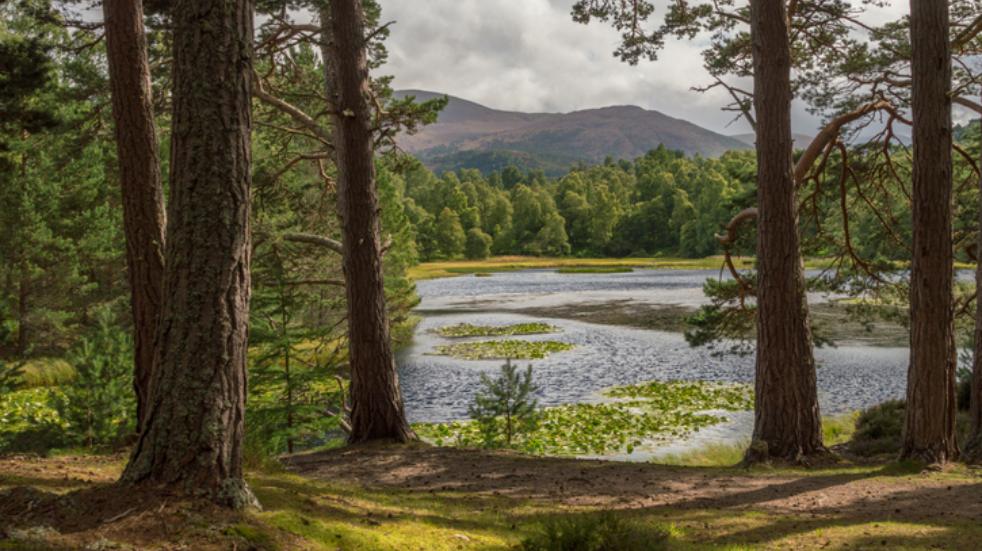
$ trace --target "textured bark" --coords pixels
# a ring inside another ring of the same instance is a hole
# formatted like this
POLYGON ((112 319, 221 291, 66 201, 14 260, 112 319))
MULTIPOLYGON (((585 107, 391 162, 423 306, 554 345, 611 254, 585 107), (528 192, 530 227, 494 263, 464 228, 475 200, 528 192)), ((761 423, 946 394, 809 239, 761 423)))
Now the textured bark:
MULTIPOLYGON (((974 334, 973 364, 972 368, 970 406, 971 431, 968 441, 964 444, 963 458, 966 462, 975 464, 982 463, 982 297, 978 296, 978 291, 982 290, 982 261, 979 261, 979 257, 982 252, 982 175, 980 175, 979 186, 979 203, 977 244, 975 249, 976 271, 975 275, 977 295, 974 334)), ((982 151, 980 151, 980 160, 982 160, 982 151)))
POLYGON ((948 3, 934 0, 911 0, 913 155, 913 207, 913 251, 910 288, 911 342, 907 390, 906 422, 901 457, 933 463, 943 463, 956 457, 955 426, 956 399, 955 392, 956 349, 954 344, 952 279, 953 275, 952 232, 952 141, 950 88, 951 80, 948 3))
POLYGON ((243 419, 246 393, 247 334, 250 292, 250 83, 252 59, 253 11, 250 0, 180 0, 174 6, 174 76, 171 173, 162 315, 158 332, 150 399, 145 426, 123 475, 123 482, 163 485, 175 491, 198 495, 235 508, 255 503, 242 478, 243 419))
POLYGON ((378 198, 375 175, 368 65, 365 36, 365 18, 360 0, 331 0, 321 14, 321 23, 325 30, 323 41, 328 95, 332 99, 334 115, 334 141, 338 178, 338 206, 343 228, 343 262, 346 284, 348 323, 351 405, 349 442, 383 439, 403 442, 416 438, 406 420, 391 343, 384 293, 378 198))
POLYGON ((126 257, 131 297, 131 309, 134 326, 134 388, 137 399, 138 432, 145 416, 154 352, 154 343, 160 312, 160 298, 163 276, 163 253, 165 218, 157 138, 153 112, 151 83, 144 30, 141 0, 104 0, 103 5, 109 71, 127 249, 126 257))
POLYGON ((758 175, 758 236, 757 249, 758 271, 757 298, 758 309, 757 330, 755 421, 752 443, 746 457, 748 462, 776 459, 796 462, 805 461, 809 455, 826 452, 822 440, 812 340, 809 322, 798 230, 790 116, 792 94, 790 83, 791 56, 784 0, 752 0, 751 5, 751 27, 754 67, 754 98, 756 118, 758 175))

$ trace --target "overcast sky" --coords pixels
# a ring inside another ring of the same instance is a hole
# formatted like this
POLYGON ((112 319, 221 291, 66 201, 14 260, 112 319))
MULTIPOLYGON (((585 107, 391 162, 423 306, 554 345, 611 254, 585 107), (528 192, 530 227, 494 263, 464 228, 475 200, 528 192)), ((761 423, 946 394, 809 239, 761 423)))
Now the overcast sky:
MULTIPOLYGON (((726 134, 750 131, 743 120, 728 126, 733 114, 720 111, 728 96, 722 91, 700 94, 689 89, 712 81, 702 67, 700 52, 705 45, 705 38, 690 42, 669 41, 658 61, 629 66, 612 55, 620 36, 610 26, 597 22, 586 25, 574 23, 569 15, 574 0, 381 0, 384 21, 396 20, 387 43, 391 57, 382 72, 396 76, 394 86, 399 89, 414 88, 450 94, 495 108, 511 110, 561 112, 619 104, 630 104, 660 111, 726 134)), ((891 0, 891 6, 868 14, 871 22, 892 19, 908 10, 908 0, 891 0)), ((794 114, 794 131, 812 134, 818 122, 797 105, 794 114)), ((656 0, 656 22, 665 0, 656 0)))

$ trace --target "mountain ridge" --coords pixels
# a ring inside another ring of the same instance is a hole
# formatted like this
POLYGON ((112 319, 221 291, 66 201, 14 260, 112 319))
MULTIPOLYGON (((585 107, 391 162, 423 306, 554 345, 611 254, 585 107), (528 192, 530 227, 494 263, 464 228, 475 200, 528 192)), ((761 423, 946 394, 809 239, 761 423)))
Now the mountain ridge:
MULTIPOLYGON (((529 113, 494 109, 472 101, 448 95, 449 102, 436 123, 423 128, 414 135, 402 135, 397 138, 400 147, 416 156, 432 170, 439 171, 474 168, 487 172, 513 164, 525 169, 540 169, 557 176, 577 164, 602 162, 608 156, 617 159, 633 159, 660 145, 692 155, 715 157, 729 150, 750 149, 746 143, 661 112, 631 105, 614 105, 573 111, 566 113, 529 113)), ((414 96, 418 102, 443 97, 440 93, 422 90, 399 90, 395 97, 414 96)))

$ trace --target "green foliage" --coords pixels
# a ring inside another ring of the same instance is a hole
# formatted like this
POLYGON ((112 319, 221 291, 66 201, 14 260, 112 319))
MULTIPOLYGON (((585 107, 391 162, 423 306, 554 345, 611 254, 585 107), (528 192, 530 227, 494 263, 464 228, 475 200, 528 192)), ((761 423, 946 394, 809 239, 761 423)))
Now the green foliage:
POLYGON ((32 388, 0 394, 0 452, 28 452, 46 454, 50 449, 65 445, 64 434, 69 425, 51 404, 61 398, 60 390, 45 388, 32 388))
POLYGON ((0 231, 0 313, 0 356, 22 358, 64 354, 85 327, 85 313, 102 304, 110 304, 125 294, 124 250, 119 190, 110 167, 115 166, 103 48, 95 30, 66 30, 47 2, 30 0, 0 4, 0 86, 4 91, 0 104, 0 231), (91 42, 93 47, 78 47, 91 42))
POLYGON ((437 328, 433 331, 443 337, 480 337, 526 335, 551 333, 559 331, 557 327, 541 322, 530 322, 499 326, 489 326, 464 323, 437 328))
POLYGON ((716 253, 720 249, 714 235, 746 202, 747 192, 753 189, 754 157, 747 152, 729 152, 719 159, 689 158, 661 147, 638 159, 589 167, 580 166, 550 181, 540 172, 524 172, 512 167, 485 175, 476 170, 461 170, 438 178, 420 165, 413 167, 406 179, 412 220, 417 230, 417 247, 423 260, 484 256, 484 233, 491 238, 490 251, 495 254, 522 254, 542 256, 615 256, 665 254, 679 254, 692 257, 716 253))
POLYGON ((491 253, 491 246, 493 242, 493 238, 478 227, 473 227, 467 231, 465 251, 465 256, 469 259, 484 259, 489 257, 491 253))
POLYGON ((60 416, 67 424, 66 437, 70 444, 90 447, 109 447, 117 445, 135 431, 135 413, 136 407, 132 384, 133 372, 133 345, 129 334, 119 327, 111 314, 104 310, 97 314, 96 327, 83 337, 69 353, 68 360, 75 368, 76 375, 70 384, 63 385, 55 395, 53 403, 60 416))
POLYGON ((628 519, 609 511, 604 511, 599 513, 579 514, 570 514, 545 520, 535 534, 523 540, 520 546, 521 551, 654 551, 668 548, 669 533, 660 527, 628 519))
POLYGON ((877 405, 863 411, 856 421, 856 430, 848 446, 849 451, 860 456, 867 456, 890 455, 899 453, 902 443, 902 437, 905 420, 905 400, 892 400, 877 405))
POLYGON ((22 367, 18 365, 8 364, 0 360, 0 396, 13 392, 23 385, 23 371, 22 367))
POLYGON ((466 360, 515 359, 543 359, 554 353, 566 351, 573 349, 574 345, 567 343, 556 341, 493 340, 495 341, 479 341, 435 346, 432 353, 438 355, 444 355, 466 360))
POLYGON ((532 366, 528 365, 524 374, 519 372, 509 359, 502 367, 499 376, 493 379, 483 372, 481 376, 482 389, 476 393, 473 404, 469 408, 468 413, 478 427, 486 447, 511 446, 516 435, 527 433, 535 429, 538 422, 537 405, 534 394, 540 390, 532 381, 532 366))

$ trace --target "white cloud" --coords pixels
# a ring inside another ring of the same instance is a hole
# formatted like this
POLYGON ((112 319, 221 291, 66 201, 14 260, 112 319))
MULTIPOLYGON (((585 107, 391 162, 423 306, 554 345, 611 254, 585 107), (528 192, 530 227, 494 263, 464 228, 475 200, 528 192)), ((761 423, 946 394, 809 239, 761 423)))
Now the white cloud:
MULTIPOLYGON (((727 128, 733 113, 719 111, 729 97, 721 90, 700 94, 690 89, 712 81, 702 67, 701 51, 705 40, 690 42, 669 41, 657 62, 642 62, 636 67, 621 62, 612 55, 620 35, 604 23, 581 25, 573 22, 569 13, 574 0, 381 0, 384 21, 396 20, 388 45, 391 57, 382 71, 394 75, 396 88, 415 88, 447 93, 496 108, 525 111, 566 111, 617 104, 631 104, 661 111, 723 133, 735 133, 749 130, 743 120, 727 128)), ((870 11, 870 21, 886 21, 907 11, 906 0, 891 0, 891 6, 870 11)), ((813 132, 817 121, 797 105, 794 114, 795 131, 813 132)), ((656 0, 659 11, 667 0, 656 0)))

